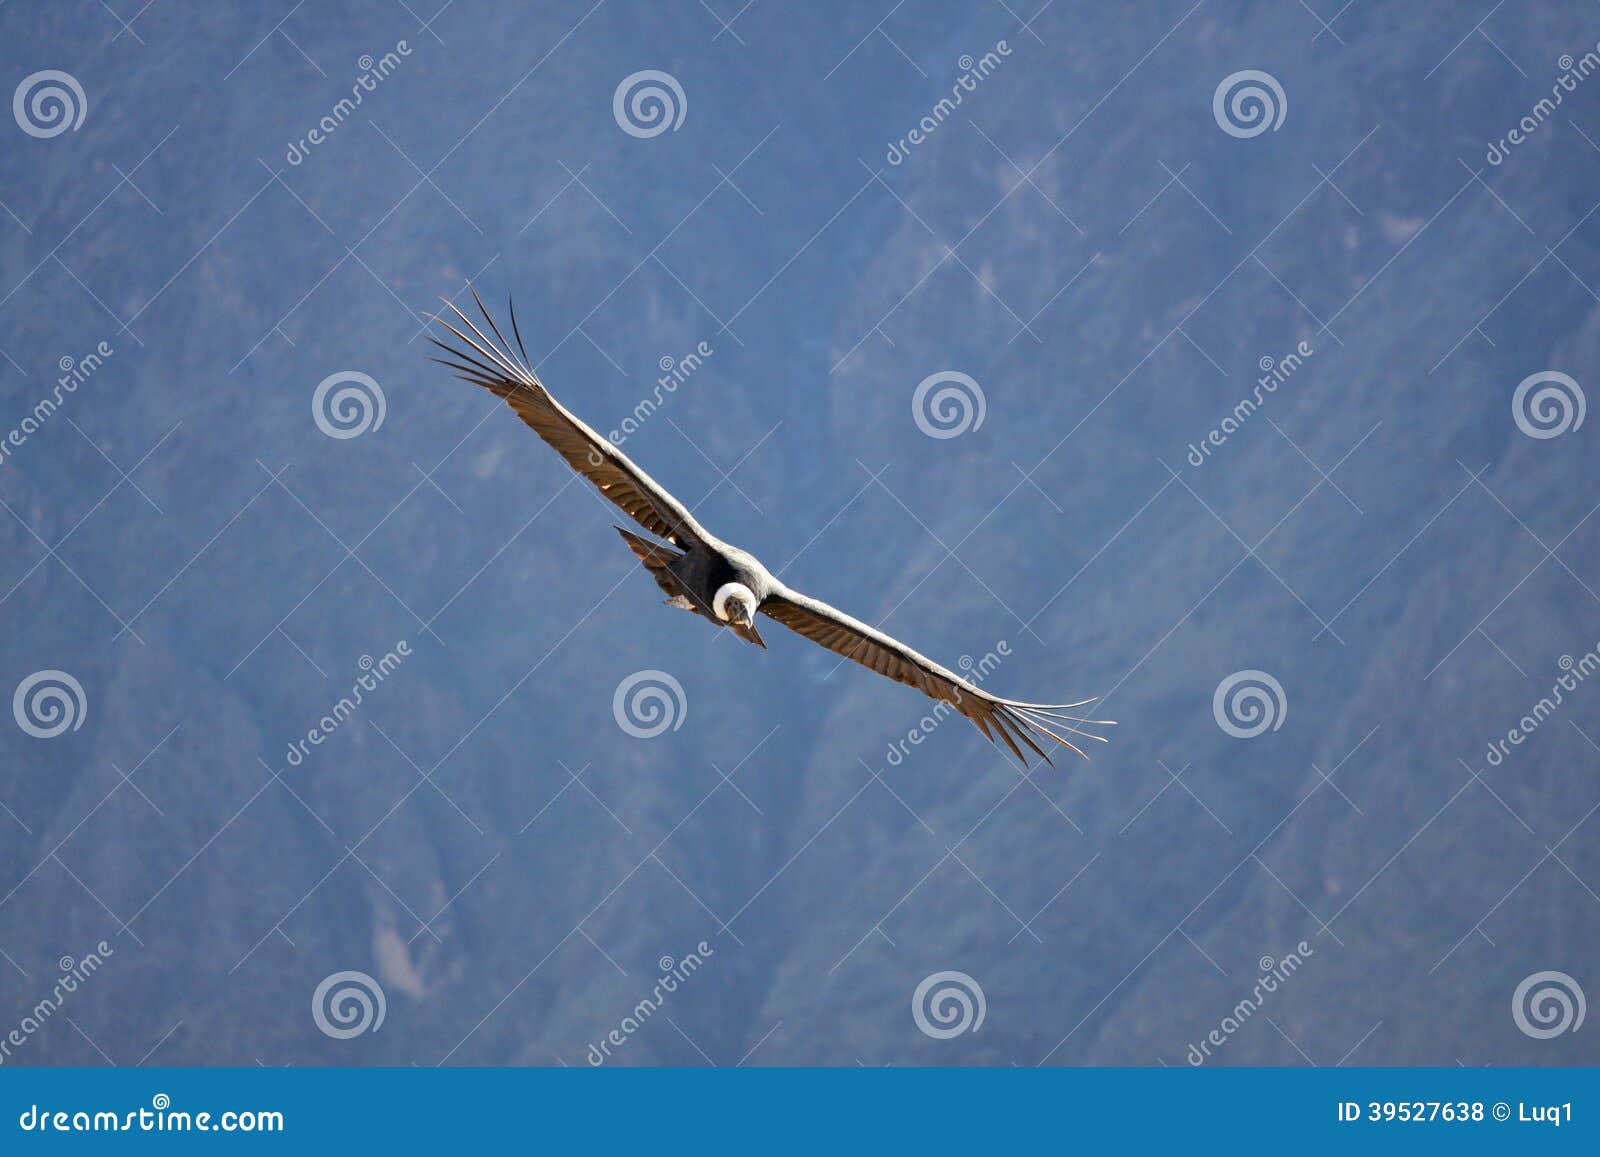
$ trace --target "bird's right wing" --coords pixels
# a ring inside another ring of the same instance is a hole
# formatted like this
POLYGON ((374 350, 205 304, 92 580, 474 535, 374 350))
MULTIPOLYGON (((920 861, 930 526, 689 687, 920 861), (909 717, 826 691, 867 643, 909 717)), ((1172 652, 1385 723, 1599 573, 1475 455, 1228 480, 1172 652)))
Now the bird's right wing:
POLYGON ((511 313, 512 328, 521 357, 514 353, 473 291, 474 298, 493 339, 452 303, 446 302, 466 330, 445 319, 437 319, 461 344, 457 346, 430 339, 454 360, 434 359, 454 370, 464 380, 483 387, 505 400, 524 422, 563 457, 569 466, 596 486, 603 495, 649 531, 686 549, 711 539, 683 505, 610 442, 561 405, 545 388, 531 368, 511 313))
POLYGON ((1058 705, 1031 704, 995 696, 885 634, 827 604, 784 587, 761 602, 761 612, 825 648, 947 704, 972 721, 991 742, 1004 742, 1019 760, 1027 764, 1017 740, 1050 763, 1047 752, 1035 740, 1060 743, 1083 757, 1083 751, 1057 731, 1104 742, 1104 737, 1080 729, 1084 726, 1110 723, 1062 714, 1094 700, 1058 705))

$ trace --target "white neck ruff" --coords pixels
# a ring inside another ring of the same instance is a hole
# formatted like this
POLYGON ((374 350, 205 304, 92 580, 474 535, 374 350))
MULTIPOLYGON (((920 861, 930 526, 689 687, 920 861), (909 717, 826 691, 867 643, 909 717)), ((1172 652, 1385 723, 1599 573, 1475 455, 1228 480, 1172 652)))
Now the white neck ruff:
POLYGON ((716 591, 713 601, 713 610, 719 620, 726 622, 731 621, 726 607, 731 599, 738 597, 739 601, 748 601, 754 607, 755 599, 752 591, 744 585, 736 582, 724 584, 716 591))

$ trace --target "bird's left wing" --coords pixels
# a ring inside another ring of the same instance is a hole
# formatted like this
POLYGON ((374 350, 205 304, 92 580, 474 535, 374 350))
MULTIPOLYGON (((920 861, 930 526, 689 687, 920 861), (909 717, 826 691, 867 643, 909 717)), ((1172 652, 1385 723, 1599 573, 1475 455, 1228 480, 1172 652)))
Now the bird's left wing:
POLYGON ((1107 725, 1109 721, 1085 719, 1064 713, 1094 700, 1058 705, 1031 704, 997 697, 885 634, 823 602, 783 587, 763 600, 760 611, 804 637, 840 655, 947 704, 972 721, 991 742, 1004 742, 1020 761, 1027 763, 1018 741, 1049 762, 1049 756, 1037 741, 1060 743, 1083 757, 1083 751, 1061 733, 1104 742, 1105 738, 1081 729, 1086 725, 1107 725))
POLYGON ((711 538, 683 505, 612 444, 560 404, 533 374, 511 313, 512 328, 521 358, 514 353, 473 291, 473 297, 494 340, 452 303, 446 302, 464 329, 446 319, 437 319, 461 344, 457 347, 431 338, 452 360, 436 359, 466 380, 498 395, 578 473, 595 485, 603 495, 650 532, 686 549, 711 538))

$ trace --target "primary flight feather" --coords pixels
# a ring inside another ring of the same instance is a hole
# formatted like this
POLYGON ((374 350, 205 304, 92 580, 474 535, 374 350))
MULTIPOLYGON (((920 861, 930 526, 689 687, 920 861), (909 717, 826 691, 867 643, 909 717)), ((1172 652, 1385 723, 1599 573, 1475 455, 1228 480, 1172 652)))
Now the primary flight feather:
POLYGON ((1029 703, 997 697, 889 636, 827 604, 788 588, 751 555, 721 541, 699 524, 688 509, 612 444, 559 403, 533 372, 511 310, 510 318, 515 347, 507 341, 474 292, 484 328, 447 300, 457 322, 437 318, 459 345, 433 341, 450 359, 438 359, 465 380, 497 394, 576 471, 660 542, 618 527, 618 532, 675 606, 690 610, 764 648, 754 617, 759 612, 833 652, 947 704, 973 722, 988 739, 1004 745, 1026 765, 1025 748, 1049 762, 1044 744, 1059 743, 1082 756, 1082 750, 1066 736, 1105 741, 1082 728, 1110 723, 1066 714, 1094 700, 1054 705, 1029 703))

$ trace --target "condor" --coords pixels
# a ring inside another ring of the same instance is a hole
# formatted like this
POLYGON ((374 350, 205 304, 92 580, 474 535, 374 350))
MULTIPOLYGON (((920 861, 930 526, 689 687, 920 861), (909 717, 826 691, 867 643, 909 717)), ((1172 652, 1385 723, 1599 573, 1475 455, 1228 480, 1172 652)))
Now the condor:
POLYGON ((668 597, 668 604, 688 610, 756 645, 766 647, 756 627, 756 614, 762 614, 835 653, 947 704, 970 720, 991 742, 1002 743, 1026 766, 1025 749, 1049 762, 1048 746, 1060 743, 1082 757, 1083 751, 1067 736, 1106 741, 1083 728, 1111 724, 1070 714, 1094 700, 1052 705, 1023 702, 993 695, 893 638, 827 604, 787 587, 753 556, 718 539, 698 523, 687 508, 615 447, 558 402, 534 373, 511 310, 510 319, 516 352, 473 292, 484 327, 446 300, 456 320, 436 319, 458 344, 433 340, 449 359, 433 359, 498 396, 573 468, 655 539, 618 527, 623 539, 668 597))

